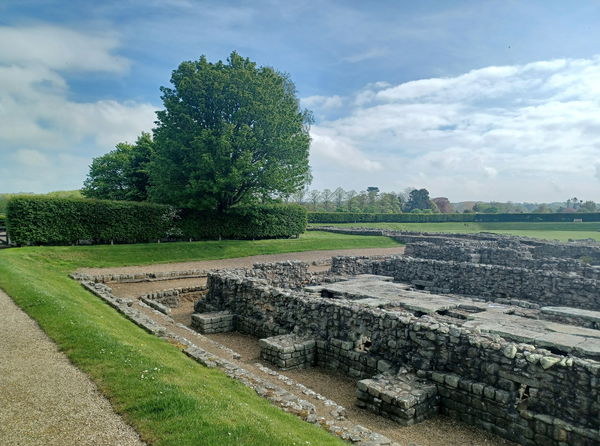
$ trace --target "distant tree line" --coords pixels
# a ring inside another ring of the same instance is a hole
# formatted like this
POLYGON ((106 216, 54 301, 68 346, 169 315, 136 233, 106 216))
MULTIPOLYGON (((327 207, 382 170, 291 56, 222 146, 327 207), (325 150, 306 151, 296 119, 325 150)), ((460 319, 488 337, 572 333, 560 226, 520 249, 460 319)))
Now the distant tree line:
POLYGON ((305 189, 287 197, 285 201, 298 203, 310 211, 321 212, 402 213, 404 212, 425 213, 453 212, 452 206, 447 198, 442 197, 430 199, 428 189, 419 189, 409 188, 401 192, 380 192, 379 187, 369 187, 362 191, 348 190, 339 187, 334 190, 329 189, 319 190, 311 190, 305 189))
POLYGON ((570 198, 563 202, 543 203, 527 203, 471 201, 452 203, 445 197, 430 198, 428 189, 417 189, 410 187, 400 192, 381 192, 379 188, 373 186, 360 191, 352 190, 344 190, 343 188, 316 190, 303 189, 287 197, 284 201, 297 203, 305 207, 308 211, 315 212, 391 213, 483 213, 487 214, 506 213, 553 213, 600 212, 600 206, 590 199, 586 201, 575 198, 570 198))

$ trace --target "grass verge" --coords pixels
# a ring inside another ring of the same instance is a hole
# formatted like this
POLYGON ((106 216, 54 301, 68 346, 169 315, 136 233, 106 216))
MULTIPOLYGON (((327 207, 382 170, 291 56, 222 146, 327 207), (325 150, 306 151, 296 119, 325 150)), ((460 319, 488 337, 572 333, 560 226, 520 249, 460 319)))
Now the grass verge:
MULTIPOLYGON (((524 222, 500 222, 478 223, 471 222, 465 223, 449 222, 441 223, 353 223, 335 224, 331 226, 342 227, 363 227, 426 232, 454 232, 458 233, 491 232, 503 234, 518 235, 553 240, 567 241, 571 239, 581 239, 590 238, 600 242, 600 222, 583 222, 579 223, 545 222, 536 223, 524 222)), ((317 223, 311 226, 319 226, 317 223)))
POLYGON ((294 240, 233 241, 82 247, 36 247, 0 250, 0 285, 42 328, 80 369, 88 373, 120 414, 151 444, 180 446, 195 445, 340 445, 344 443, 326 432, 276 408, 240 383, 227 377, 221 372, 203 367, 182 354, 178 348, 143 331, 66 276, 79 267, 117 266, 191 260, 203 260, 298 251, 371 247, 392 247, 398 244, 387 238, 352 236, 312 232, 294 240))

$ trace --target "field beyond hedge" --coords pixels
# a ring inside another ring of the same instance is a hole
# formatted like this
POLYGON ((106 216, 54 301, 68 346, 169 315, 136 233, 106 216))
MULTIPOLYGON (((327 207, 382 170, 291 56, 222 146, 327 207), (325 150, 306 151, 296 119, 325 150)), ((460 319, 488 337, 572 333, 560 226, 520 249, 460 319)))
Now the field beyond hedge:
MULTIPOLYGON (((443 223, 357 223, 327 224, 327 226, 344 227, 360 227, 429 232, 453 232, 460 233, 491 232, 505 234, 518 235, 553 240, 567 241, 571 239, 583 239, 590 238, 600 242, 600 222, 583 222, 579 223, 567 222, 494 222, 484 223, 468 222, 464 223, 454 222, 445 222, 443 223)), ((319 224, 313 224, 310 226, 326 226, 319 224)))
POLYGON ((49 247, 29 247, 0 250, 0 285, 41 327, 78 368, 86 372, 109 399, 115 409, 140 433, 143 440, 153 445, 167 446, 228 445, 276 446, 281 445, 341 445, 345 443, 321 429, 284 412, 258 396, 251 390, 217 370, 204 367, 182 354, 178 347, 145 332, 69 278, 68 274, 81 267, 102 267, 214 259, 315 250, 394 247, 397 243, 386 237, 352 236, 311 231, 297 239, 248 241, 221 241, 103 246, 49 247))

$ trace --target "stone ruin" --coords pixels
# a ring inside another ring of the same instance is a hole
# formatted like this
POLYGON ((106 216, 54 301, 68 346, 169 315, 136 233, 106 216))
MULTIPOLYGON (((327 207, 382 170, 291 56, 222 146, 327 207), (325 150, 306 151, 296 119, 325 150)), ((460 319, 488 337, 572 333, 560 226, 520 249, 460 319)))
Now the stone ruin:
POLYGON ((335 257, 329 272, 310 273, 306 264, 295 262, 255 265, 254 269, 228 270, 208 273, 208 294, 194 305, 193 328, 206 333, 234 330, 260 337, 261 358, 285 370, 316 365, 335 370, 357 379, 356 404, 407 426, 441 412, 523 445, 590 446, 600 444, 600 245, 576 243, 559 243, 490 234, 465 235, 398 233, 391 235, 407 243, 405 255, 392 257, 335 257))

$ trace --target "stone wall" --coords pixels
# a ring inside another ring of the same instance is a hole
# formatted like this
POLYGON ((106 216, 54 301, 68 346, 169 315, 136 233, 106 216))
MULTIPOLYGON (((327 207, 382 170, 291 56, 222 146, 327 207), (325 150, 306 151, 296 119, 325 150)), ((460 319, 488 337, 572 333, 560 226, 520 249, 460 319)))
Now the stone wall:
MULTIPOLYGON (((196 305, 198 311, 230 310, 234 315, 234 326, 239 330, 261 337, 290 333, 311 337, 317 341, 316 362, 322 366, 334 368, 354 376, 366 377, 379 372, 392 373, 400 367, 407 367, 437 384, 442 412, 457 417, 524 445, 589 446, 599 444, 600 410, 600 364, 595 361, 556 355, 529 345, 510 343, 499 337, 484 336, 464 328, 445 324, 425 316, 418 318, 409 313, 393 312, 354 304, 350 301, 313 297, 303 292, 272 288, 263 280, 247 277, 239 271, 210 274, 208 280, 209 291, 205 299, 196 305)), ((410 261, 407 265, 412 269, 416 264, 410 261)))
POLYGON ((310 230, 315 230, 354 235, 371 235, 388 236, 402 243, 427 242, 437 244, 445 244, 449 240, 459 241, 492 242, 496 243, 498 247, 518 247, 530 249, 534 258, 550 258, 573 259, 579 260, 584 257, 591 265, 600 265, 600 243, 592 241, 561 242, 518 236, 481 232, 477 233, 442 233, 428 232, 400 231, 366 228, 315 227, 314 227, 310 230))
POLYGON ((255 263, 252 269, 246 271, 245 276, 254 277, 267 280, 273 286, 283 288, 297 288, 302 286, 316 283, 322 275, 309 272, 307 263, 298 261, 289 261, 285 262, 265 263, 255 263))
POLYGON ((393 276, 396 281, 412 283, 421 288, 435 292, 460 294, 479 297, 491 300, 507 298, 534 302, 539 305, 565 306, 593 310, 600 310, 600 281, 581 277, 577 275, 555 271, 533 270, 493 265, 412 258, 402 256, 384 260, 365 257, 336 257, 332 259, 332 271, 338 274, 373 274, 393 276))
POLYGON ((582 277, 596 280, 600 279, 600 267, 587 264, 572 258, 558 258, 540 257, 534 258, 531 249, 522 245, 504 247, 494 242, 467 242, 448 239, 444 242, 433 243, 429 242, 420 242, 410 243, 406 246, 404 254, 411 257, 428 259, 489 264, 538 270, 558 271, 578 274, 582 277))

